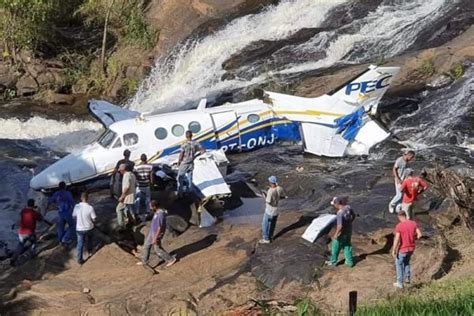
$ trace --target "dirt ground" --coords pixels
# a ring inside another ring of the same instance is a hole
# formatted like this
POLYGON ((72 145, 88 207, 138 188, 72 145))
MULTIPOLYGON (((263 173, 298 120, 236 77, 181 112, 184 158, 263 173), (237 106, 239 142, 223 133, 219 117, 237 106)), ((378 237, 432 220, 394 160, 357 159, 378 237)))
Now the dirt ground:
MULTIPOLYGON (((304 285, 293 282, 283 282, 273 289, 265 288, 250 272, 249 261, 258 247, 268 246, 256 244, 261 234, 258 225, 230 225, 220 222, 214 227, 203 229, 193 227, 178 237, 166 236, 163 246, 176 255, 179 261, 170 268, 156 268, 157 274, 137 265, 138 259, 113 243, 104 245, 82 267, 74 262, 74 249, 67 251, 58 247, 43 252, 38 257, 14 271, 6 269, 2 274, 2 299, 6 301, 2 308, 8 313, 62 315, 77 314, 98 315, 111 314, 115 315, 200 314, 220 313, 227 310, 234 310, 239 306, 251 306, 250 313, 255 313, 255 301, 276 301, 290 304, 307 294, 321 309, 340 313, 347 308, 348 291, 358 290, 360 304, 375 302, 396 292, 392 285, 395 276, 393 260, 389 253, 391 229, 383 229, 368 235, 356 235, 353 239, 356 266, 351 269, 341 264, 335 268, 323 268, 322 276, 310 285, 304 285), (91 289, 89 294, 82 293, 84 288, 91 289)), ((446 239, 434 237, 420 241, 414 259, 414 283, 428 282, 436 273, 442 280, 460 277, 474 271, 471 262, 474 256, 473 236, 459 227, 446 233, 446 239), (450 262, 446 262, 446 245, 449 245, 450 262), (439 275, 440 269, 446 269, 447 276, 439 275)), ((299 220, 301 213, 294 211, 287 211, 280 217, 276 233, 280 240, 299 238, 306 226, 291 230, 287 229, 299 220)), ((157 264, 155 257, 150 264, 157 264)))

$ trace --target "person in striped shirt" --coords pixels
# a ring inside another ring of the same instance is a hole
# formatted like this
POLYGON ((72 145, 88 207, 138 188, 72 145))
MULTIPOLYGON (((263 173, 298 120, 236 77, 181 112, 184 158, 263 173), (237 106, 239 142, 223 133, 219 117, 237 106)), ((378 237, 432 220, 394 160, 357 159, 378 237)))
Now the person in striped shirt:
POLYGON ((152 168, 153 168, 151 164, 148 164, 146 154, 142 154, 140 158, 140 163, 134 167, 134 171, 137 180, 138 186, 136 194, 135 209, 139 214, 140 206, 144 198, 145 202, 147 214, 150 214, 150 204, 151 198, 150 183, 152 168))

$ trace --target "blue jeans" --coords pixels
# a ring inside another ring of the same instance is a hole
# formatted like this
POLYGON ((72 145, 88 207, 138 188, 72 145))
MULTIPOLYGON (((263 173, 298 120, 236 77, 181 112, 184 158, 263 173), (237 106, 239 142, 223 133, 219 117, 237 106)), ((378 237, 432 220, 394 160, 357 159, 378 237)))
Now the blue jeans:
POLYGON ((66 243, 71 242, 75 232, 75 222, 72 216, 71 212, 59 212, 59 216, 57 226, 57 233, 58 241, 61 243, 66 243), (65 229, 66 224, 68 225, 67 229, 65 229))
POLYGON ((396 210, 398 205, 401 203, 403 194, 402 193, 400 189, 400 185, 401 185, 399 182, 395 181, 395 188, 396 194, 392 199, 390 202, 390 206, 394 209, 396 210))
POLYGON ((277 221, 278 215, 272 216, 268 215, 265 211, 264 214, 262 224, 262 239, 270 241, 273 237, 274 231, 276 227, 276 223, 277 221))
POLYGON ((152 247, 153 246, 156 253, 158 257, 167 262, 171 261, 173 258, 168 252, 164 250, 161 244, 161 239, 158 239, 155 245, 151 244, 151 235, 148 235, 146 239, 145 238, 144 249, 142 260, 144 263, 148 263, 148 262, 150 255, 150 251, 152 247))
POLYGON ((190 192, 192 188, 193 170, 183 171, 179 170, 178 172, 177 181, 177 189, 178 193, 190 192))
POLYGON ((83 261, 83 254, 84 244, 86 241, 87 245, 87 249, 89 256, 92 254, 93 250, 93 243, 92 239, 93 233, 93 228, 92 230, 84 231, 76 231, 77 235, 77 248, 76 246, 77 254, 77 261, 79 262, 83 261))
POLYGON ((147 214, 150 213, 151 192, 149 187, 143 188, 138 187, 136 194, 135 205, 135 209, 138 215, 140 213, 141 205, 143 200, 145 200, 145 207, 147 214))
POLYGON ((402 286, 404 281, 409 282, 411 281, 411 273, 410 260, 413 253, 414 252, 410 252, 404 253, 399 252, 396 259, 395 260, 396 271, 397 277, 397 283, 402 286))
POLYGON ((35 234, 27 235, 20 234, 18 235, 19 239, 19 242, 15 251, 11 259, 13 263, 14 262, 16 261, 18 257, 31 247, 32 251, 33 250, 37 247, 36 246, 37 239, 35 234))

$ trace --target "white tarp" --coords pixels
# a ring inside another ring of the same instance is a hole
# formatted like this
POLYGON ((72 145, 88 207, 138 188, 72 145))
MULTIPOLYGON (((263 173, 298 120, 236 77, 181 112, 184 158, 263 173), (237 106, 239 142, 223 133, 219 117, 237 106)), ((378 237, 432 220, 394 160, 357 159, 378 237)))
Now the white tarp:
POLYGON ((312 243, 319 237, 322 231, 336 221, 336 215, 330 214, 325 214, 318 217, 312 221, 312 222, 305 231, 302 236, 302 238, 312 243))
POLYGON ((213 226, 216 222, 217 220, 203 207, 201 207, 200 218, 200 225, 198 225, 202 228, 213 226))

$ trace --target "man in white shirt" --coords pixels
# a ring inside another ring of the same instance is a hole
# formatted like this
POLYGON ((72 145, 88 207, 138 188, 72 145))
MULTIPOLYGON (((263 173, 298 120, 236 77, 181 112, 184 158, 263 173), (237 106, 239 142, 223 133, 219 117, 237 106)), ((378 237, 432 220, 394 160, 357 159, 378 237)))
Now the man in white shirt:
POLYGON ((88 202, 88 193, 84 191, 81 195, 81 203, 77 204, 74 208, 73 212, 73 216, 76 220, 77 246, 77 261, 80 265, 84 263, 83 256, 83 250, 85 240, 87 243, 87 247, 89 258, 92 254, 93 249, 92 234, 93 236, 94 223, 96 216, 94 209, 88 202))

